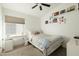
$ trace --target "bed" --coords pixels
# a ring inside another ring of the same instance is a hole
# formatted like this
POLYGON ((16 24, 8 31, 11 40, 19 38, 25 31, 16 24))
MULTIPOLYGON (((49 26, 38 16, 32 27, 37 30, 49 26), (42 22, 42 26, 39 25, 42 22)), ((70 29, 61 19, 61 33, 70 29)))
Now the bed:
POLYGON ((41 34, 31 34, 29 39, 29 43, 30 43, 37 48, 44 54, 42 55, 48 55, 52 53, 54 51, 60 46, 61 46, 63 41, 64 41, 62 36, 57 35, 53 35, 41 34))

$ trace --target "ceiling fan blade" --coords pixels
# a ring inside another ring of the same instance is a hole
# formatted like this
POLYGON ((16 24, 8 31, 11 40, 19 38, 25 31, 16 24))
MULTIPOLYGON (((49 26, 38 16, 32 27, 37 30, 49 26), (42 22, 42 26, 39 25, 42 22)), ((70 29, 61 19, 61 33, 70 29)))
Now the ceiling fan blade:
POLYGON ((33 9, 38 6, 37 3, 36 5, 31 8, 33 9))
POLYGON ((43 9, 41 8, 43 7, 39 6, 40 8, 41 11, 43 9))
POLYGON ((49 4, 41 3, 41 5, 49 7, 51 6, 49 4))

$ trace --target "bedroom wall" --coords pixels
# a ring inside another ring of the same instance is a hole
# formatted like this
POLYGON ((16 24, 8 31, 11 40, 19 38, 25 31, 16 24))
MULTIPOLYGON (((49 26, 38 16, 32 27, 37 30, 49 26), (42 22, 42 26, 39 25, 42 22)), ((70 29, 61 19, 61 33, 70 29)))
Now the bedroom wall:
POLYGON ((3 23, 2 16, 3 18, 2 13, 2 7, 0 3, 0 47, 2 47, 2 27, 3 29, 2 25, 3 23))
POLYGON ((41 23, 40 25, 41 21, 40 18, 33 16, 27 16, 26 21, 25 19, 26 27, 27 28, 31 31, 33 32, 34 31, 41 31, 41 25, 40 27, 41 23))
MULTIPOLYGON (((41 27, 44 33, 45 32, 47 34, 54 35, 52 34, 58 35, 62 35, 69 38, 73 38, 74 35, 79 35, 79 25, 78 27, 79 23, 79 11, 77 9, 78 5, 77 7, 77 4, 72 4, 74 3, 70 4, 65 4, 67 3, 63 4, 59 4, 58 6, 52 8, 52 10, 47 14, 43 17, 41 19, 41 27), (62 24, 45 24, 45 20, 48 20, 50 16, 51 16, 53 12, 57 11, 68 8, 68 7, 72 5, 76 5, 76 10, 71 12, 65 13, 61 15, 60 15, 57 17, 64 16, 66 19, 66 23, 62 24)), ((65 44, 68 40, 69 39, 65 39, 65 44)))

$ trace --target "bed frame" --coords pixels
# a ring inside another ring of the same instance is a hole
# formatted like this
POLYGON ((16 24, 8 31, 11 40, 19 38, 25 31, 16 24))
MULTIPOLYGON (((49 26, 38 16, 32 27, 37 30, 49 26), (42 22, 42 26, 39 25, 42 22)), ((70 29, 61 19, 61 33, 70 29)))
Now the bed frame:
POLYGON ((57 43, 53 45, 52 45, 47 49, 46 49, 43 51, 42 51, 45 57, 46 56, 47 56, 54 52, 54 51, 62 45, 62 42, 58 43, 57 43))
POLYGON ((58 41, 52 45, 48 48, 43 50, 44 49, 41 49, 33 43, 30 41, 28 42, 31 43, 31 44, 42 52, 44 56, 47 56, 54 52, 56 49, 62 45, 63 41, 60 42, 58 41))

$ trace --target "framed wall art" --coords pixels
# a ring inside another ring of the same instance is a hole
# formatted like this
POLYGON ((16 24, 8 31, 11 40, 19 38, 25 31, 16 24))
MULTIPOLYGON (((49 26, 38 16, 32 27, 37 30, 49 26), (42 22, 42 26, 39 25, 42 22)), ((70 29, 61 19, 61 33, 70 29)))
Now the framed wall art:
POLYGON ((60 11, 60 14, 62 14, 66 12, 66 10, 64 9, 60 11))
POLYGON ((53 20, 53 16, 50 16, 49 20, 53 20))
POLYGON ((54 18, 53 21, 53 23, 57 23, 57 18, 54 18))
POLYGON ((75 5, 72 6, 68 8, 67 7, 67 12, 70 12, 75 10, 75 5))
POLYGON ((46 19, 45 24, 48 24, 48 20, 47 21, 46 19))
POLYGON ((66 18, 65 20, 64 16, 61 17, 60 16, 58 20, 59 24, 66 23, 66 18))
POLYGON ((59 10, 58 12, 54 12, 54 16, 60 15, 59 14, 59 10))

